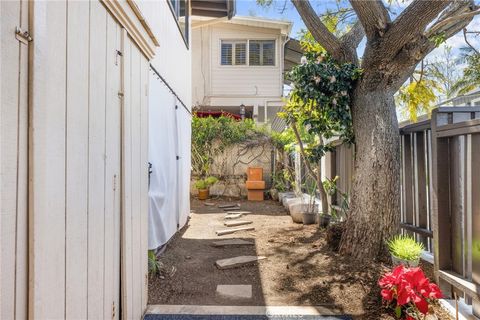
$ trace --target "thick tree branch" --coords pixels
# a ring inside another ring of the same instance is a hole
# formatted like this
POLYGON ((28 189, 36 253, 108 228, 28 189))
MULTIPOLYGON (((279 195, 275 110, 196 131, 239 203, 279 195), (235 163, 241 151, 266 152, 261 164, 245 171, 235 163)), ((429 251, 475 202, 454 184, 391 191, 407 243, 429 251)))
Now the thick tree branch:
POLYGON ((362 40, 365 35, 365 32, 363 27, 360 21, 357 21, 352 27, 350 31, 341 37, 341 41, 343 46, 347 48, 351 48, 355 50, 358 46, 362 40))
POLYGON ((464 28, 463 31, 464 40, 468 47, 469 47, 476 53, 474 54, 479 54, 479 51, 472 45, 468 39, 467 34, 467 28, 464 28))
POLYGON ((316 13, 308 0, 291 0, 305 24, 315 40, 328 52, 333 56, 333 58, 340 62, 348 62, 357 63, 357 57, 355 48, 346 48, 339 39, 328 30, 316 13))
POLYGON ((322 22, 312 7, 309 1, 303 0, 291 0, 305 24, 308 29, 316 41, 322 45, 329 53, 333 55, 341 50, 341 44, 337 37, 331 33, 328 29, 322 22))
POLYGON ((395 56, 400 49, 419 35, 423 33, 428 25, 453 1, 449 0, 414 0, 400 15, 391 25, 385 34, 383 43, 385 44, 384 51, 385 49, 386 56, 395 56))
POLYGON ((370 1, 360 0, 350 0, 350 2, 357 15, 358 18, 363 26, 366 35, 368 39, 374 38, 379 35, 382 36, 391 20, 389 14, 381 0, 374 0, 370 1))
POLYGON ((395 59, 395 65, 392 67, 398 70, 405 70, 405 72, 399 72, 395 86, 399 86, 408 78, 409 66, 414 66, 428 54, 438 46, 432 38, 440 36, 446 40, 462 30, 472 21, 474 14, 480 14, 477 7, 471 1, 458 1, 453 4, 441 15, 439 19, 425 34, 418 37, 411 42, 404 46, 395 59))

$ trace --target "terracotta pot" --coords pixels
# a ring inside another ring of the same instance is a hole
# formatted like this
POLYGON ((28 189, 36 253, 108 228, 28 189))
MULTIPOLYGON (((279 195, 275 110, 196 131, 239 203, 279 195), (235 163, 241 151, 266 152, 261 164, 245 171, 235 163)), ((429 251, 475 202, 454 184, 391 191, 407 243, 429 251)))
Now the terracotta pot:
POLYGON ((263 179, 263 168, 259 167, 251 167, 247 168, 247 180, 254 181, 262 181, 263 179))
POLYGON ((209 190, 207 189, 199 189, 198 192, 198 199, 201 200, 207 200, 209 197, 209 190))

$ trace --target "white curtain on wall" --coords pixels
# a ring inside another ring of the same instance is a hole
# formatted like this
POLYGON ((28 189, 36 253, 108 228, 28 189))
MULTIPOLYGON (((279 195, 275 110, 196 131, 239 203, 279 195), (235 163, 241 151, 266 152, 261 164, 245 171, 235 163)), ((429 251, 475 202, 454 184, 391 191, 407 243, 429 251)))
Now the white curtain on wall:
POLYGON ((150 80, 149 103, 149 161, 151 165, 149 192, 149 239, 148 243, 149 249, 155 249, 164 244, 174 235, 177 230, 185 225, 190 211, 189 196, 190 170, 190 136, 191 128, 190 123, 191 119, 190 115, 181 105, 163 82, 152 72, 150 80))

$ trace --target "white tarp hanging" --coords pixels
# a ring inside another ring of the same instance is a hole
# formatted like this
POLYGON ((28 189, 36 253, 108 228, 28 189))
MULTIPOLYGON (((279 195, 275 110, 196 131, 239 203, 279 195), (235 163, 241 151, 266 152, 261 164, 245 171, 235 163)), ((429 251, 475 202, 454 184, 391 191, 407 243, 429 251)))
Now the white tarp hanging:
POLYGON ((148 245, 149 249, 155 249, 164 244, 174 235, 177 230, 185 225, 190 211, 189 197, 190 165, 191 118, 189 113, 182 107, 180 103, 158 76, 152 72, 150 80, 149 105, 149 161, 151 165, 149 192, 149 238, 148 245))

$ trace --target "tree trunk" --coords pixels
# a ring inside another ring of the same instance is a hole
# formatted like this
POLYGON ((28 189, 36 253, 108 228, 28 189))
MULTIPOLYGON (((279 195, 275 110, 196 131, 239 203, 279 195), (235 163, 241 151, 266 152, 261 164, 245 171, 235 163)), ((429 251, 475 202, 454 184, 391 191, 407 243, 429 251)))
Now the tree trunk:
POLYGON ((342 238, 340 249, 342 253, 350 256, 357 260, 371 259, 380 255, 386 249, 385 242, 398 232, 400 217, 400 149, 398 125, 393 96, 393 90, 377 89, 372 89, 365 86, 360 82, 354 92, 352 99, 352 111, 356 145, 355 170, 351 198, 350 208, 346 224, 346 228, 342 238))

